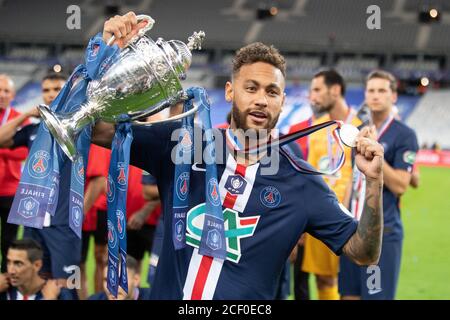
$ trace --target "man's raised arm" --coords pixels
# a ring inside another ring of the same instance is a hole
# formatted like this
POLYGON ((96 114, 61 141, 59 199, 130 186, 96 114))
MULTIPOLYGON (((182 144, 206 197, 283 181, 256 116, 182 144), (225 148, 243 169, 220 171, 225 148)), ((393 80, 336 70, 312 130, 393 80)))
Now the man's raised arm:
MULTIPOLYGON (((114 34, 115 39, 113 44, 117 44, 120 48, 123 48, 129 40, 135 36, 138 32, 141 29, 146 25, 147 21, 142 21, 138 23, 136 16, 134 12, 129 12, 121 17, 117 15, 111 18, 104 23, 102 37, 104 42, 107 43, 114 34)), ((114 125, 102 121, 98 121, 95 126, 92 135, 92 142, 100 146, 110 148, 113 137, 114 137, 115 129, 114 125)))
POLYGON ((364 207, 359 224, 355 233, 344 246, 343 251, 351 260, 360 265, 368 265, 377 264, 381 253, 382 238, 383 232, 383 202, 382 198, 383 178, 383 163, 384 151, 382 146, 373 139, 367 138, 370 134, 363 129, 358 138, 357 145, 356 164, 358 168, 366 177, 366 191, 364 207))

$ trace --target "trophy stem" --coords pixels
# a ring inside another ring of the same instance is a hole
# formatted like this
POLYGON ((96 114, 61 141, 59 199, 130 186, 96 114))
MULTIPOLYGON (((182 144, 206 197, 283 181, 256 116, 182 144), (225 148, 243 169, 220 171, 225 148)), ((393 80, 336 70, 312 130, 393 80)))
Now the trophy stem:
POLYGON ((86 115, 86 109, 92 110, 92 108, 82 106, 78 111, 70 115, 70 117, 58 116, 46 105, 40 105, 38 109, 42 118, 50 132, 61 148, 71 161, 75 161, 77 156, 76 143, 79 133, 87 124, 91 123, 93 119, 91 115, 86 115))

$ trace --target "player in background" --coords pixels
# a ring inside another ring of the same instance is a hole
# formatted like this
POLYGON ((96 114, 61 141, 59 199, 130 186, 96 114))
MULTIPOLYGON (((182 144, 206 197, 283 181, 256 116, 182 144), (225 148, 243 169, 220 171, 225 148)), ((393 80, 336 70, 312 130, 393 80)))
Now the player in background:
MULTIPOLYGON (((357 118, 355 110, 349 107, 345 99, 346 85, 342 76, 334 70, 325 70, 316 74, 312 79, 310 91, 310 99, 312 107, 324 115, 316 119, 313 124, 317 124, 332 120, 339 120, 358 127, 362 122, 357 118)), ((319 300, 338 300, 337 276, 339 269, 339 258, 320 241, 309 234, 305 234, 305 252, 302 271, 315 274, 319 300)), ((323 130, 309 136, 309 147, 308 162, 322 171, 330 171, 335 168, 340 151, 333 138, 330 130, 323 130)), ((346 194, 350 188, 352 176, 352 168, 351 161, 346 161, 343 167, 333 175, 325 175, 324 180, 337 197, 340 202, 344 204, 346 194)), ((351 148, 345 148, 346 160, 351 158, 351 148)))
MULTIPOLYGON (((391 300, 395 298, 400 269, 403 238, 403 227, 400 215, 399 200, 411 182, 411 174, 418 146, 416 135, 413 130, 395 118, 392 109, 397 99, 397 82, 393 75, 385 71, 375 70, 368 75, 366 79, 365 102, 370 110, 370 114, 373 125, 368 125, 361 129, 361 133, 366 134, 377 140, 384 148, 385 154, 383 168, 384 183, 383 190, 384 227, 381 256, 378 264, 367 267, 360 267, 351 262, 343 256, 340 262, 339 285, 340 293, 343 299, 391 300)), ((350 206, 352 213, 356 219, 360 219, 366 191, 364 182, 366 177, 355 167, 350 206)))

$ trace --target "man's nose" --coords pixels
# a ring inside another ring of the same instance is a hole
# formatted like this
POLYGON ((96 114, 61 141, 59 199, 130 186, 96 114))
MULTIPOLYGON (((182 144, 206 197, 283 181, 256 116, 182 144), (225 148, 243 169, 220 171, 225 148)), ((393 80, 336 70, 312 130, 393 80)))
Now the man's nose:
POLYGON ((258 92, 258 95, 256 99, 255 104, 259 106, 265 107, 269 104, 268 103, 267 97, 265 91, 262 91, 262 90, 258 92))

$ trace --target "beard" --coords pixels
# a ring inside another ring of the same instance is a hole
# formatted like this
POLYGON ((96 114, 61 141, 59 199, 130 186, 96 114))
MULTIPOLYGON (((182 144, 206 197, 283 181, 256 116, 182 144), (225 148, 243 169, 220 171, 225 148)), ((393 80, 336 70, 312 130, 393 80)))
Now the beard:
POLYGON ((313 110, 318 114, 329 113, 333 107, 333 104, 329 103, 331 104, 314 104, 313 106, 313 110))
MULTIPOLYGON (((272 131, 275 127, 278 121, 281 112, 277 114, 274 118, 269 114, 266 115, 266 119, 265 123, 263 127, 251 127, 246 123, 250 113, 256 111, 260 111, 260 109, 253 109, 249 110, 241 111, 233 101, 232 108, 232 118, 234 122, 235 126, 235 130, 240 131, 241 137, 243 137, 242 141, 246 147, 251 148, 259 145, 260 146, 266 145, 270 139, 272 131)), ((250 154, 246 154, 245 157, 247 159, 252 156, 250 154)))
POLYGON ((252 129, 257 131, 257 134, 260 130, 267 131, 265 132, 272 130, 276 125, 278 121, 280 114, 279 112, 276 117, 272 118, 271 114, 267 112, 266 124, 261 128, 255 129, 257 128, 252 128, 247 125, 247 120, 250 113, 251 112, 257 110, 250 110, 240 111, 235 102, 233 102, 232 107, 232 117, 236 126, 236 129, 241 129, 245 131, 246 130, 252 129))

